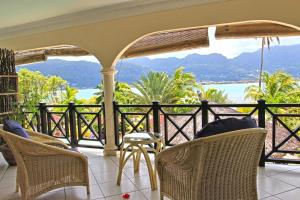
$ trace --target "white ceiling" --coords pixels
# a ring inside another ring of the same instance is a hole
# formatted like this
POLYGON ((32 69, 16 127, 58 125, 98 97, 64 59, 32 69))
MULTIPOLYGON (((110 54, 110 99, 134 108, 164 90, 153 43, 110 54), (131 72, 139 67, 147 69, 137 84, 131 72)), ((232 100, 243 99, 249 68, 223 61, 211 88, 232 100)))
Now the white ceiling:
POLYGON ((0 0, 0 39, 44 31, 53 30, 61 28, 107 20, 121 17, 171 9, 190 6, 192 5, 209 3, 227 0, 0 0))
POLYGON ((136 0, 0 0, 0 13, 1 19, 0 24, 0 28, 2 28, 19 25, 32 22, 51 18, 69 14, 100 7, 111 6, 126 2, 134 1, 136 0))

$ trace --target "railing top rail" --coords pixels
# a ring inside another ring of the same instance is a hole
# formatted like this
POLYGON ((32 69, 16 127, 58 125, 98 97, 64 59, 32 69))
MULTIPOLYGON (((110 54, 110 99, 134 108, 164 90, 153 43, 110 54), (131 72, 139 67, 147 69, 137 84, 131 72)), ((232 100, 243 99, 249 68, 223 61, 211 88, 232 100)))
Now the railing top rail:
POLYGON ((102 105, 100 104, 84 104, 76 105, 75 103, 74 107, 102 107, 102 105))
POLYGON ((123 104, 121 105, 117 104, 118 107, 151 107, 154 105, 150 104, 123 104))
POLYGON ((68 105, 50 105, 46 104, 45 107, 68 107, 68 105))
POLYGON ((200 104, 160 104, 161 107, 199 107, 202 105, 200 104))

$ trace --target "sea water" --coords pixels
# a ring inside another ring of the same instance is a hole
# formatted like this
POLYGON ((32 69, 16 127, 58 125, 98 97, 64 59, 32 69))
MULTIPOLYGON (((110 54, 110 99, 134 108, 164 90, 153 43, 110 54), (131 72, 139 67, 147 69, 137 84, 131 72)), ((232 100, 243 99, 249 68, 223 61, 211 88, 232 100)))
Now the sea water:
MULTIPOLYGON (((206 89, 210 88, 214 88, 219 90, 223 90, 225 94, 227 94, 230 101, 234 103, 242 103, 247 102, 249 101, 244 99, 245 94, 244 92, 247 87, 251 85, 258 85, 258 83, 234 83, 226 84, 222 83, 224 84, 210 84, 204 85, 205 90, 206 89)), ((77 93, 77 98, 82 98, 87 99, 92 97, 98 91, 97 89, 93 89, 89 88, 91 89, 83 89, 79 90, 78 95, 77 93)), ((134 92, 137 92, 135 88, 132 88, 134 92)))

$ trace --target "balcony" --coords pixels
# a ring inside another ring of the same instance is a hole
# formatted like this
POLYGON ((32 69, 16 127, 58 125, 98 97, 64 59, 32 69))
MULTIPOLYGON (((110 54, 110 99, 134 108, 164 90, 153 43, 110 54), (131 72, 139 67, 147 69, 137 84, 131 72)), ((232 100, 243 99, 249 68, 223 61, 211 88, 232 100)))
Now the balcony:
MULTIPOLYGON (((258 175, 257 179, 259 199, 273 200, 280 199, 289 200, 298 199, 300 192, 300 170, 299 159, 293 159, 278 155, 283 154, 299 154, 299 142, 297 134, 299 128, 293 129, 284 123, 284 118, 291 117, 295 119, 299 119, 299 113, 289 114, 276 113, 274 108, 299 108, 300 104, 265 104, 264 100, 254 104, 214 104, 204 101, 198 105, 163 105, 156 102, 149 105, 119 105, 114 101, 115 141, 116 147, 121 144, 123 135, 129 132, 148 131, 155 131, 160 130, 164 138, 165 143, 170 146, 191 140, 195 132, 208 122, 225 117, 235 116, 236 117, 251 116, 257 119, 259 126, 267 128, 269 132, 266 144, 266 153, 261 159, 261 165, 266 167, 258 167, 258 175), (249 107, 249 113, 239 113, 236 108, 249 107), (186 108, 179 112, 175 108, 186 108), (296 140, 291 143, 290 138, 296 140)), ((104 105, 76 105, 72 103, 68 105, 51 105, 39 104, 37 112, 23 111, 26 117, 24 123, 28 127, 58 138, 75 147, 88 157, 91 192, 91 196, 87 196, 84 187, 66 187, 62 189, 52 191, 39 197, 38 199, 100 199, 122 199, 122 194, 129 193, 131 199, 147 199, 152 200, 159 199, 159 190, 152 192, 145 161, 141 161, 140 173, 134 174, 132 161, 127 163, 122 177, 121 186, 117 186, 118 156, 104 156, 103 148, 105 144, 105 128, 103 122, 104 115, 103 110, 104 105)), ((20 194, 14 193, 16 172, 16 167, 8 167, 1 155, 0 166, 0 199, 20 199, 20 194)), ((150 154, 153 163, 154 155, 150 154)))
MULTIPOLYGON (((130 199, 137 200, 159 200, 159 191, 151 191, 149 179, 144 161, 142 159, 140 173, 134 175, 132 162, 128 162, 124 174, 121 184, 121 186, 117 186, 116 183, 118 167, 118 157, 103 157, 103 151, 99 149, 83 148, 79 148, 79 151, 83 153, 88 157, 89 163, 89 173, 90 177, 91 193, 90 197, 86 196, 85 187, 68 187, 52 191, 41 196, 36 199, 43 200, 48 200, 52 199, 59 200, 66 200, 64 199, 77 200, 93 199, 102 200, 111 200, 122 199, 122 194, 126 193, 130 193, 130 199)), ((266 164, 265 168, 258 168, 258 175, 257 179, 259 199, 270 200, 277 200, 281 199, 286 200, 297 200, 300 194, 300 165, 272 164, 266 164)), ((0 199, 20 199, 20 194, 14 192, 15 187, 16 167, 8 167, 1 155, 0 160, 0 199)))

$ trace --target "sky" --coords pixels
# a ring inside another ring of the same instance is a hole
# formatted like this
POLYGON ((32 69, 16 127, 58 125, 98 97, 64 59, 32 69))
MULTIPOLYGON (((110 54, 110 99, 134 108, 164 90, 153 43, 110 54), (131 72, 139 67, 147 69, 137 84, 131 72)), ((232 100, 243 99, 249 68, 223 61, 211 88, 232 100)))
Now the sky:
MULTIPOLYGON (((214 53, 218 53, 228 58, 232 58, 236 57, 242 53, 249 52, 253 52, 259 50, 261 47, 261 40, 253 38, 247 39, 228 39, 216 40, 214 36, 215 32, 215 27, 209 27, 209 39, 210 45, 206 48, 201 48, 190 50, 175 52, 156 55, 148 56, 150 59, 161 58, 173 57, 182 58, 190 54, 197 53, 197 54, 206 55, 214 53)), ((270 47, 279 45, 282 46, 287 46, 291 45, 300 44, 300 37, 280 37, 280 45, 275 39, 270 47)), ((48 59, 60 59, 72 61, 84 60, 85 61, 95 62, 98 63, 98 60, 93 56, 83 56, 79 57, 52 57, 48 59)))

